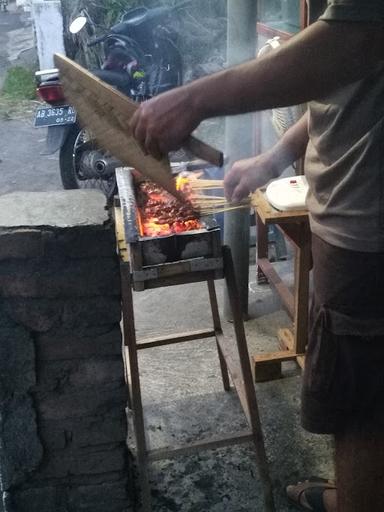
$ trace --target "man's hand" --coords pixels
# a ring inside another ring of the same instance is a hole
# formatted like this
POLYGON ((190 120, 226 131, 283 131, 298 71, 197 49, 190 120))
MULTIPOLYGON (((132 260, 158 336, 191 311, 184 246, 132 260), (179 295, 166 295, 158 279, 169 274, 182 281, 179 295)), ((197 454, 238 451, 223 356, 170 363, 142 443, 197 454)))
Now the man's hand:
POLYGON ((160 95, 140 104, 140 106, 134 115, 130 124, 133 136, 136 138, 145 153, 149 153, 154 157, 159 159, 170 151, 178 149, 182 146, 182 144, 199 124, 202 118, 196 105, 196 97, 191 94, 188 86, 183 86, 160 95))
POLYGON ((273 160, 267 152, 258 156, 252 158, 236 161, 231 169, 225 177, 224 182, 224 189, 227 200, 234 202, 238 202, 272 179, 278 176, 278 171, 273 160))

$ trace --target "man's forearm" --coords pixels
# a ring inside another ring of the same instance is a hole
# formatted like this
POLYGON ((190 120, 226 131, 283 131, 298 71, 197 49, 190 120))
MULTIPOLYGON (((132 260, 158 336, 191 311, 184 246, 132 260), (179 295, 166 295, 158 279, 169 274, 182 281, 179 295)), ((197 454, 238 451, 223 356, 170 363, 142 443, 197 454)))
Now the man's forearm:
POLYGON ((329 93, 370 73, 384 56, 384 29, 382 25, 369 23, 335 22, 318 21, 306 29, 276 50, 263 57, 223 71, 196 81, 187 86, 192 103, 202 119, 222 115, 229 115, 302 103, 312 99, 323 97, 329 93))
POLYGON ((299 121, 289 128, 283 136, 272 148, 267 151, 273 162, 276 172, 276 176, 278 176, 288 167, 305 155, 306 148, 308 144, 309 137, 308 132, 308 113, 305 113, 299 120, 299 121))
POLYGON ((280 140, 269 150, 254 157, 236 161, 225 177, 224 184, 225 194, 228 200, 236 202, 246 197, 255 190, 269 182, 270 180, 278 178, 285 169, 297 160, 304 155, 308 140, 308 115, 304 114, 300 120, 288 130, 280 140))

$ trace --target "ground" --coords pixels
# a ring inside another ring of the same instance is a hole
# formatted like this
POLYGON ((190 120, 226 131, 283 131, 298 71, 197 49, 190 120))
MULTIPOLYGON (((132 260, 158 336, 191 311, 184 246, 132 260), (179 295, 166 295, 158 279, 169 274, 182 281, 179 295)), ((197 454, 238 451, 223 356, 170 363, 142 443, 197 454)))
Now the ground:
MULTIPOLYGON (((33 126, 33 114, 37 106, 37 102, 23 101, 17 101, 9 102, 0 96, 0 193, 6 193, 16 190, 37 191, 52 190, 61 188, 58 167, 58 155, 46 156, 41 155, 45 148, 46 128, 36 130, 33 126)), ((16 11, 15 5, 12 1, 9 6, 9 12, 0 12, 0 87, 3 82, 7 69, 12 65, 28 64, 34 53, 30 50, 33 45, 33 32, 29 14, 22 11, 16 11)))
MULTIPOLYGON (((150 443, 152 447, 201 438, 205 433, 230 432, 246 425, 235 394, 223 392, 214 342, 209 340, 142 351, 140 355, 140 362, 145 410, 150 443)), ((254 455, 250 446, 244 445, 156 463, 151 466, 151 478, 154 512, 178 511, 183 512, 263 512, 261 492, 254 455)), ((284 368, 284 379, 257 385, 257 392, 272 477, 276 491, 277 511, 282 512, 294 511, 285 501, 284 486, 300 477, 311 475, 332 476, 332 444, 329 438, 310 435, 304 432, 299 425, 300 372, 293 363, 285 363, 284 368)), ((18 190, 45 191, 61 189, 57 155, 43 156, 46 129, 34 129, 32 119, 36 104, 32 102, 14 105, 5 104, 0 101, 0 194, 18 190)), ((203 283, 178 287, 135 293, 136 322, 139 336, 202 328, 202 324, 209 325, 206 290, 203 283)), ((288 320, 279 303, 267 285, 257 285, 255 281, 255 266, 250 268, 250 320, 245 324, 251 354, 277 349, 276 327, 288 325, 288 320)), ((9 62, 10 54, 15 55, 16 41, 24 41, 22 27, 28 32, 28 24, 24 15, 16 13, 0 13, 0 81, 9 62)), ((287 280, 291 279, 292 260, 281 264, 287 280)), ((222 287, 219 282, 219 301, 222 305, 222 287)), ((231 325, 225 322, 225 330, 230 331, 231 325)))

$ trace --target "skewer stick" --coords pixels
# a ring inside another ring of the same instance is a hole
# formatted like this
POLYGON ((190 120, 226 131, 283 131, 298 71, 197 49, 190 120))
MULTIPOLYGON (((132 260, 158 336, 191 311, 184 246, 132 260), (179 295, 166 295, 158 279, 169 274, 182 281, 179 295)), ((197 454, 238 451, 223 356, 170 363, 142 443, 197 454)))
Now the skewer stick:
POLYGON ((196 179, 192 179, 194 178, 190 179, 189 184, 192 188, 205 188, 209 187, 216 188, 221 188, 225 185, 224 184, 223 180, 214 180, 196 179))
POLYGON ((226 199, 222 196, 215 196, 203 194, 194 194, 192 198, 194 200, 207 200, 211 201, 218 200, 224 200, 226 199))
POLYGON ((199 210, 199 214, 203 216, 209 215, 213 215, 239 209, 249 208, 249 206, 243 205, 239 205, 241 206, 236 206, 219 208, 207 209, 203 209, 199 210))

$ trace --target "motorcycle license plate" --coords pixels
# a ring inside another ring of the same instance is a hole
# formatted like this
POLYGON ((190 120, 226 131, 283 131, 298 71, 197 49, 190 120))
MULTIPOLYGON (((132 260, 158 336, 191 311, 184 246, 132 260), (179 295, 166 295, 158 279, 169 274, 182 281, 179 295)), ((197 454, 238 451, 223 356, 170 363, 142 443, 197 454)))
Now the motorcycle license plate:
POLYGON ((35 116, 35 120, 34 127, 41 127, 56 126, 72 124, 76 122, 76 117, 77 117, 75 109, 71 106, 62 106, 58 107, 42 107, 37 109, 35 116))

